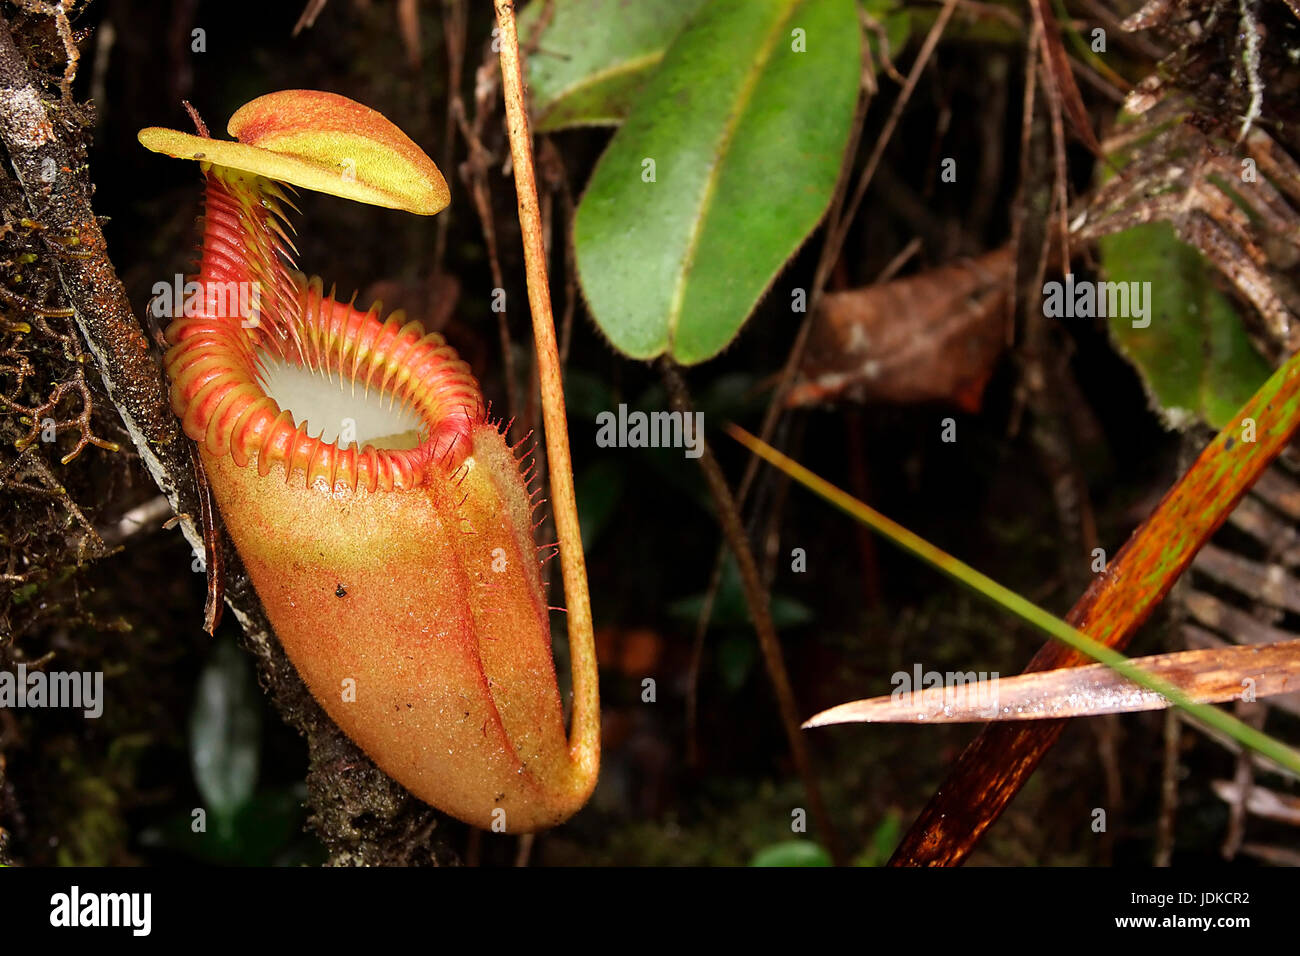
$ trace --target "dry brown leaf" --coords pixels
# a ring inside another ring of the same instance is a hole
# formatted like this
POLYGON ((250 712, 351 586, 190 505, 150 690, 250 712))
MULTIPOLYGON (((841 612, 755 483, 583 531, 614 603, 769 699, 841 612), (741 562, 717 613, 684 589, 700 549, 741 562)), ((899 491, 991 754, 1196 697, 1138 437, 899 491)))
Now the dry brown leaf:
POLYGON ((877 285, 825 295, 814 321, 799 380, 792 388, 786 402, 791 407, 821 403, 843 398, 859 401, 896 403, 949 402, 971 412, 978 410, 985 386, 1006 344, 1005 327, 1012 262, 1009 249, 1003 248, 976 258, 877 285))
MULTIPOLYGON (((1300 798, 1280 793, 1256 785, 1250 787, 1246 795, 1246 810, 1253 815, 1280 822, 1300 826, 1300 798)), ((1212 785, 1217 796, 1228 804, 1235 804, 1239 801, 1241 788, 1235 781, 1217 780, 1212 785)))
MULTIPOLYGON (((1126 679, 1104 664, 1027 673, 1007 678, 996 677, 857 701, 830 708, 807 721, 805 727, 854 722, 943 723, 1051 719, 1165 709, 1171 705, 1169 700, 1126 679)), ((1241 699, 1245 688, 1254 700, 1300 689, 1300 639, 1277 644, 1233 646, 1164 654, 1134 659, 1132 664, 1176 687, 1197 703, 1219 703, 1241 699)))

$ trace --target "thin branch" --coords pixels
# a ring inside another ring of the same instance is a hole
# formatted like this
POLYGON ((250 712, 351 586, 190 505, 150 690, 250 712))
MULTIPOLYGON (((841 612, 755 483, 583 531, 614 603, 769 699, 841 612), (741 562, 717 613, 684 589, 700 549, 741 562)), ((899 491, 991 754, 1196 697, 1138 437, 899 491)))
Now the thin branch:
POLYGON ((1154 867, 1169 867, 1171 862, 1175 839, 1175 822, 1178 799, 1178 763, 1182 724, 1176 711, 1172 708, 1166 711, 1164 718, 1162 772, 1156 848, 1153 860, 1154 867))
MULTIPOLYGON (((758 638, 768 675, 777 698, 782 722, 796 767, 804 785, 812 817, 821 837, 837 864, 842 866, 845 861, 834 827, 825 806, 805 738, 801 731, 799 711, 770 613, 770 603, 760 581, 759 572, 732 493, 708 442, 702 440, 700 464, 716 507, 725 539, 736 559, 747 604, 758 638)), ((692 414, 689 393, 676 365, 666 355, 660 362, 660 369, 672 407, 684 415, 692 414)))

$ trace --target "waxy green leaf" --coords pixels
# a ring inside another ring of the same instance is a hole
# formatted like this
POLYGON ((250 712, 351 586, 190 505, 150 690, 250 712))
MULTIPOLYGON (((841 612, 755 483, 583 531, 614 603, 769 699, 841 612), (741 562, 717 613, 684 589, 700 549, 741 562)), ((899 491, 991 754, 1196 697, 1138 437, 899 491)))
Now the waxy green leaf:
POLYGON ((1122 353, 1137 367, 1150 394, 1169 424, 1181 426, 1200 418, 1214 428, 1222 428, 1270 375, 1271 368, 1251 344, 1233 305, 1214 285, 1214 269, 1193 249, 1178 240, 1169 224, 1149 222, 1099 239, 1102 270, 1108 282, 1150 282, 1150 326, 1135 328, 1129 317, 1111 317, 1110 330, 1122 353))
POLYGON ((633 97, 659 64, 672 40, 704 0, 552 0, 534 0, 519 17, 520 39, 531 52, 528 61, 528 82, 536 131, 543 132, 578 126, 618 125, 627 114, 633 97), (545 16, 548 4, 552 10, 548 21, 545 16))
POLYGON ((823 216, 835 185, 853 121, 861 68, 861 34, 853 0, 713 0, 680 32, 657 70, 635 98, 630 113, 599 162, 575 217, 575 241, 580 279, 592 315, 615 347, 632 358, 651 359, 666 353, 684 365, 705 361, 729 345, 779 271, 823 216))

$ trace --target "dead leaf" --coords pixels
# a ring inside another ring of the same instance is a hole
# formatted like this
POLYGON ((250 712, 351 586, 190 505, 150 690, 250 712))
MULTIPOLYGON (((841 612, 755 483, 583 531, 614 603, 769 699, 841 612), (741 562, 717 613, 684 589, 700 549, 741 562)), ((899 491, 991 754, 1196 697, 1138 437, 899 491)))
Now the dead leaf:
POLYGON ((1008 306, 1012 261, 1009 249, 1003 248, 979 257, 877 285, 825 295, 815 318, 799 381, 792 387, 786 403, 793 407, 843 399, 892 403, 950 402, 967 411, 978 411, 984 388, 1006 343, 1005 325, 1008 306))
MULTIPOLYGON (((1253 815, 1280 822, 1300 826, 1300 798, 1276 792, 1256 785, 1251 787, 1246 795, 1246 810, 1253 815)), ((1231 804, 1236 804, 1240 797, 1240 787, 1235 782, 1224 780, 1213 781, 1212 786, 1217 796, 1225 802, 1231 804)))
MULTIPOLYGON (((851 702, 828 709, 806 721, 804 728, 852 722, 945 723, 1050 719, 1155 710, 1172 706, 1167 698, 1127 680, 1104 664, 1027 673, 1007 678, 998 677, 851 702)), ((1269 645, 1228 646, 1135 658, 1130 663, 1183 691, 1195 703, 1219 703, 1241 699, 1246 688, 1255 700, 1300 689, 1300 639, 1269 645)))

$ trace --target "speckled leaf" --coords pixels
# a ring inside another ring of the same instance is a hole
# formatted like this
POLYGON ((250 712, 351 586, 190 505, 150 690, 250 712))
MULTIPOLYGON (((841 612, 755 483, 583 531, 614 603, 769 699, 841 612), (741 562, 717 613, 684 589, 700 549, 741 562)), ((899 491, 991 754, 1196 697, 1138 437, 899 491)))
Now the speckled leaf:
POLYGON ((1150 282, 1150 326, 1136 329, 1129 317, 1111 317, 1110 329, 1123 354, 1137 367, 1147 388, 1168 423, 1181 427, 1199 418, 1216 428, 1222 427, 1268 377, 1271 369, 1250 343, 1232 303, 1214 286, 1212 269, 1195 250, 1179 241, 1167 223, 1148 223, 1099 239, 1104 278, 1119 282, 1150 282))
POLYGON ((617 125, 627 114, 633 96, 659 64, 674 37, 704 1, 693 0, 554 0, 552 16, 543 26, 544 0, 533 0, 519 17, 519 31, 524 44, 533 51, 528 59, 528 81, 536 130, 543 132, 576 126, 617 125))
POLYGON ((593 317, 615 347, 632 358, 651 359, 666 352, 683 365, 701 362, 718 353, 733 339, 775 277, 824 214, 835 184, 852 123, 861 65, 861 37, 853 0, 713 0, 680 32, 596 167, 574 223, 579 276, 593 317))

